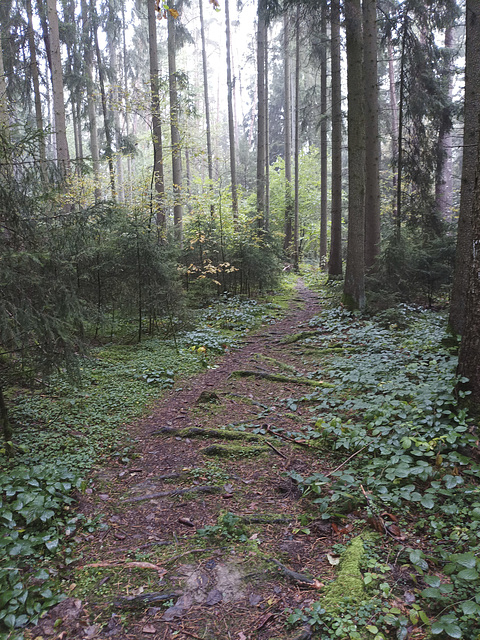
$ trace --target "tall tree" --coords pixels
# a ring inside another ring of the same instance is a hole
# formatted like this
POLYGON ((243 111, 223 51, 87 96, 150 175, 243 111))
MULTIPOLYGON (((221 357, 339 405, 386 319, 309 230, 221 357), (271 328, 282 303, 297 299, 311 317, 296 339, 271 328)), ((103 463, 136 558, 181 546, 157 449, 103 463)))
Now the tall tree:
POLYGON ((47 7, 50 51, 51 65, 51 73, 54 115, 57 165, 62 178, 66 178, 70 171, 70 159, 67 139, 62 65, 58 18, 56 0, 47 0, 47 7))
MULTIPOLYGON (((206 129, 207 153, 207 157, 208 175, 210 183, 209 188, 212 193, 213 189, 213 161, 211 135, 210 114, 209 89, 208 84, 208 75, 207 58, 203 9, 203 0, 199 0, 200 21, 200 25, 202 49, 203 88, 204 90, 204 102, 206 129)), ((214 205, 212 201, 211 208, 211 215, 214 216, 214 205)))
POLYGON ((3 58, 3 35, 0 28, 0 129, 2 134, 5 135, 8 128, 9 123, 8 104, 7 91, 3 58))
POLYGON ((286 9, 283 19, 283 52, 284 74, 284 149, 285 175, 285 213, 284 250, 287 253, 291 251, 293 225, 292 227, 293 217, 292 178, 291 164, 292 146, 291 119, 291 83, 290 60, 289 33, 289 17, 286 9))
POLYGON ((267 100, 265 82, 265 45, 266 23, 266 0, 258 0, 257 23, 257 135, 257 173, 256 182, 257 204, 257 216, 259 228, 263 229, 265 226, 265 173, 266 151, 266 102, 267 100))
POLYGON ((46 158, 46 145, 45 141, 40 86, 40 77, 37 59, 37 54, 35 40, 35 35, 33 23, 33 13, 31 0, 26 0, 26 6, 28 25, 28 38, 30 57, 30 64, 34 95, 35 113, 36 125, 37 129, 40 133, 39 144, 39 153, 41 165, 44 169, 46 158))
POLYGON ((467 0, 466 7, 466 44, 465 77, 464 129, 463 140, 463 156, 460 203, 454 278, 450 305, 449 324, 453 331, 458 334, 463 334, 465 325, 466 301, 470 268, 472 240, 472 210, 474 198, 477 144, 480 130, 479 122, 480 104, 480 0, 467 0))
POLYGON ((300 6, 298 3, 296 12, 295 35, 295 106, 294 113, 295 117, 294 126, 294 219, 293 223, 294 259, 294 267, 298 272, 300 259, 299 252, 299 166, 300 144, 299 140, 300 128, 300 55, 300 6))
POLYGON ((181 139, 179 126, 180 110, 178 91, 178 83, 176 65, 176 35, 175 18, 172 11, 168 11, 167 15, 168 25, 168 57, 169 79, 170 113, 170 120, 172 152, 172 171, 174 206, 174 229, 176 239, 181 246, 183 239, 183 209, 182 178, 181 139))
POLYGON ((365 157, 366 161, 365 176, 365 266, 370 269, 374 264, 380 250, 380 189, 379 178, 380 156, 379 119, 377 57, 377 0, 363 0, 364 54, 365 111, 365 157))
POLYGON ((228 120, 229 140, 230 166, 232 203, 232 212, 234 220, 234 224, 237 224, 238 218, 238 199, 237 188, 236 165, 235 136, 233 101, 233 88, 231 62, 231 35, 230 24, 229 1, 225 0, 225 18, 226 40, 227 87, 228 120))
POLYGON ((328 174, 327 159, 327 49, 327 8, 325 3, 322 3, 321 12, 321 42, 320 59, 321 81, 321 113, 320 136, 321 176, 320 191, 320 244, 319 249, 320 265, 323 269, 327 254, 327 195, 328 191, 327 178, 328 174))
POLYGON ((345 0, 345 14, 347 65, 348 108, 348 158, 349 180, 348 207, 348 235, 347 256, 344 289, 344 302, 349 309, 356 308, 362 309, 365 305, 364 258, 365 219, 365 126, 364 103, 362 13, 360 0, 345 0))
POLYGON ((446 103, 443 107, 438 135, 436 173, 435 178, 435 203, 436 209, 440 218, 445 219, 451 215, 453 189, 452 180, 452 138, 451 134, 452 124, 452 107, 453 53, 453 25, 448 25, 445 31, 445 64, 442 73, 442 81, 446 99, 446 103))
POLYGON ((341 91, 341 46, 340 23, 340 0, 332 0, 331 5, 331 101, 332 123, 332 153, 331 176, 331 227, 330 250, 328 268, 329 276, 333 277, 342 276, 342 264, 342 114, 341 91))
POLYGON ((149 62, 150 80, 151 102, 152 132, 154 157, 153 161, 152 184, 154 184, 155 198, 151 200, 152 208, 152 213, 154 214, 160 239, 164 240, 166 229, 165 200, 165 192, 163 158, 162 131, 160 112, 160 93, 159 72, 155 4, 150 0, 146 0, 147 4, 148 28, 149 62))

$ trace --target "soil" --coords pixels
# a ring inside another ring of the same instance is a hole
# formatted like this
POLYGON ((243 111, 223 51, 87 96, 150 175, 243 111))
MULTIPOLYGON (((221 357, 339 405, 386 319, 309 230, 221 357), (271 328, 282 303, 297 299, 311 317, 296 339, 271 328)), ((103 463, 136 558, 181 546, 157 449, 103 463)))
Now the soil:
POLYGON ((308 321, 319 311, 318 298, 301 283, 285 317, 251 336, 241 347, 218 360, 216 368, 180 383, 164 396, 148 417, 128 427, 136 443, 137 457, 126 466, 113 465, 98 472, 88 493, 81 498, 81 511, 91 517, 100 515, 109 528, 96 530, 80 542, 82 557, 69 569, 70 597, 48 613, 31 637, 64 639, 91 638, 178 640, 193 638, 246 640, 294 637, 299 631, 289 631, 286 622, 289 611, 317 600, 322 583, 334 578, 327 555, 338 538, 327 523, 317 518, 311 502, 301 498, 296 483, 286 474, 291 470, 307 476, 333 467, 316 448, 301 439, 302 431, 313 426, 315 419, 306 402, 293 408, 291 399, 314 392, 314 388, 288 379, 309 373, 309 356, 301 342, 285 343, 281 338, 309 329, 308 321), (231 375, 239 370, 286 375, 287 381, 231 375), (221 428, 241 434, 260 432, 258 442, 222 438, 221 428), (196 431, 181 431, 189 427, 209 430, 202 438, 196 431), (200 535, 197 530, 207 528, 211 535, 200 535), (271 431, 280 428, 278 437, 271 431))

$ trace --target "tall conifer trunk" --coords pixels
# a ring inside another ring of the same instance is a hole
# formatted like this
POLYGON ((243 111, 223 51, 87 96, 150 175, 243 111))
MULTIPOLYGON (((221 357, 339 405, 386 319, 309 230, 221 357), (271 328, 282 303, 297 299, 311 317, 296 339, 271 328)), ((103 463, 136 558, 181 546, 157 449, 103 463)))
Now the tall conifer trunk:
POLYGON ((233 101, 233 91, 231 61, 231 36, 230 27, 229 0, 225 0, 225 15, 226 37, 226 52, 227 74, 227 93, 228 115, 229 144, 230 160, 231 187, 232 199, 232 213, 234 221, 234 226, 238 225, 238 200, 237 187, 236 164, 235 137, 233 101))
POLYGON ((341 92, 341 47, 340 24, 340 0, 332 0, 331 9, 331 72, 332 148, 331 183, 331 228, 330 251, 328 267, 329 276, 334 277, 341 276, 343 271, 342 264, 342 115, 341 92))
MULTIPOLYGON (((208 177, 210 182, 209 189, 213 199, 213 160, 211 136, 210 113, 207 60, 204 23, 203 10, 203 0, 199 0, 200 20, 202 51, 203 84, 204 94, 204 100, 206 131, 207 153, 208 177)), ((210 206, 210 212, 213 217, 215 209, 213 202, 210 206)))
POLYGON ((176 47, 175 20, 169 11, 168 14, 168 56, 169 78, 170 110, 171 137, 172 149, 172 170, 173 186, 174 208, 174 226, 175 238, 181 247, 183 238, 183 209, 181 143, 179 127, 180 108, 178 96, 176 61, 176 47))
POLYGON ((349 179, 348 210, 348 234, 347 257, 344 287, 344 302, 348 309, 363 309, 365 305, 364 260, 365 218, 365 127, 364 104, 363 57, 362 12, 360 0, 345 0, 345 16, 347 59, 348 113, 348 157, 349 179))
POLYGON ((265 181, 266 135, 266 102, 265 79, 265 59, 266 5, 265 0, 258 0, 257 25, 257 137, 257 166, 256 183, 257 205, 257 214, 258 226, 261 230, 265 228, 265 181))
POLYGON ((285 214, 284 247, 285 252, 290 252, 292 243, 293 202, 291 185, 292 179, 291 164, 292 146, 291 121, 291 83, 290 62, 289 39, 289 17, 286 11, 283 20, 283 27, 284 31, 283 38, 284 74, 284 148, 285 174, 285 214))
POLYGON ((327 180, 328 171, 327 162, 327 63, 326 48, 327 42, 326 13, 327 9, 324 2, 321 9, 321 50, 320 54, 321 78, 321 87, 320 91, 321 111, 320 140, 320 171, 321 175, 320 194, 320 241, 319 252, 320 266, 324 268, 327 252, 327 193, 328 189, 327 180))
POLYGON ((299 155, 300 151, 299 136, 300 123, 299 106, 300 70, 300 5, 297 5, 295 30, 295 107, 294 136, 294 227, 293 231, 294 245, 294 268, 298 272, 300 259, 299 252, 299 155))
POLYGON ((34 93, 35 115, 37 129, 40 133, 39 144, 39 153, 42 173, 44 172, 46 159, 46 147, 44 133, 44 129, 41 99, 39 73, 34 35, 33 17, 33 13, 31 0, 26 0, 26 6, 28 25, 28 39, 30 55, 30 67, 34 93))

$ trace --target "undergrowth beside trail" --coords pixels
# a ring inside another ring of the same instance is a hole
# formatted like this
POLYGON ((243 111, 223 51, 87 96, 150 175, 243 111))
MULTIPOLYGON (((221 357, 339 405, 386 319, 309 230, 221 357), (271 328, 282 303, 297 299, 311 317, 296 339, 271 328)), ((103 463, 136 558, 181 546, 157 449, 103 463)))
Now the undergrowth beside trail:
POLYGON ((358 526, 360 518, 384 537, 373 555, 386 574, 364 570, 364 580, 370 592, 364 603, 349 603, 347 596, 339 601, 337 611, 326 614, 321 599, 307 610, 298 610, 290 616, 291 623, 309 622, 322 640, 333 638, 371 639, 419 637, 460 638, 471 640, 480 636, 480 460, 477 429, 464 410, 459 408, 455 391, 457 356, 445 343, 445 318, 416 306, 403 305, 371 318, 346 312, 340 307, 327 309, 309 323, 317 333, 302 340, 304 364, 312 369, 309 375, 335 384, 294 400, 297 407, 306 402, 312 414, 321 450, 337 453, 338 467, 308 476, 290 472, 314 512, 311 518, 320 517, 348 536, 353 518, 358 526), (399 581, 399 571, 406 575, 406 585, 399 581))
POLYGON ((214 366, 216 357, 237 346, 241 338, 261 325, 274 322, 283 309, 292 289, 291 282, 275 302, 228 298, 213 301, 208 308, 198 312, 195 327, 176 335, 174 339, 148 338, 139 344, 112 344, 94 348, 79 363, 81 378, 74 382, 61 372, 52 376, 46 385, 31 387, 11 386, 6 393, 14 430, 15 458, 11 460, 0 454, 0 587, 0 638, 22 638, 21 629, 26 623, 37 621, 41 613, 63 598, 55 586, 55 577, 61 568, 75 561, 75 539, 101 525, 74 515, 73 490, 85 490, 88 471, 106 459, 115 459, 121 464, 128 464, 135 455, 135 443, 123 427, 129 422, 145 414, 161 393, 196 373, 214 366))

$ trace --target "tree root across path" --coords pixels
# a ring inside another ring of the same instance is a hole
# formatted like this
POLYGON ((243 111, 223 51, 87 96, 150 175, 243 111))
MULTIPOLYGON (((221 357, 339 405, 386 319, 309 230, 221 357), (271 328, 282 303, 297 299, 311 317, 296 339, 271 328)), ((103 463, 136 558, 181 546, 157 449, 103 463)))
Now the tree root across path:
POLYGON ((248 377, 261 378, 272 381, 288 383, 290 384, 305 385, 315 387, 333 388, 335 385, 327 382, 298 376, 296 377, 279 374, 258 371, 246 370, 235 370, 229 376, 229 378, 243 378, 248 377))

